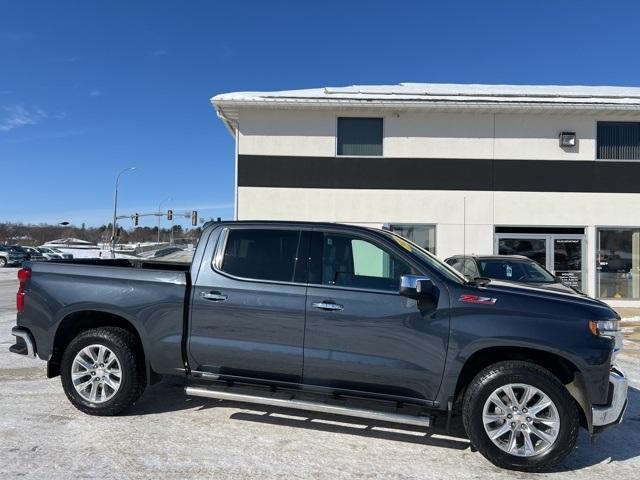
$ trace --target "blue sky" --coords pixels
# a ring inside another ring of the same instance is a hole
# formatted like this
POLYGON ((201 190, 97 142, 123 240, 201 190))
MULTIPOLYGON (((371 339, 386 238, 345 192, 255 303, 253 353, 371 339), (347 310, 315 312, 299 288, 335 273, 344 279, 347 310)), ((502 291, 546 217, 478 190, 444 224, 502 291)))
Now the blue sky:
MULTIPOLYGON (((521 1, 330 1, 142 1, 16 1, 0 0, 0 221, 47 222, 71 221, 96 226, 110 221, 115 173, 132 164, 138 169, 121 177, 120 212, 153 211, 165 197, 174 197, 164 205, 175 210, 198 209, 203 216, 231 218, 233 200, 233 141, 210 105, 209 98, 217 93, 242 90, 273 90, 327 86, 413 82, 622 85, 639 85, 640 66, 638 60, 640 1, 521 1)), ((141 224, 155 225, 150 218, 141 224)))

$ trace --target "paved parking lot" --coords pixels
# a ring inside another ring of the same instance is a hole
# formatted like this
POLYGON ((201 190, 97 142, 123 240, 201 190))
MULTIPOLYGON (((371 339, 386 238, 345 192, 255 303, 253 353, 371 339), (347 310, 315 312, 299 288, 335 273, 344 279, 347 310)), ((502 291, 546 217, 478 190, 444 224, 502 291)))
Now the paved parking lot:
POLYGON ((424 431, 388 429, 361 421, 350 423, 339 417, 306 417, 304 413, 270 409, 218 401, 184 397, 181 388, 164 383, 149 389, 137 404, 125 415, 109 418, 87 416, 74 409, 66 400, 58 379, 46 380, 44 362, 18 356, 7 352, 13 338, 10 334, 15 315, 16 269, 1 269, 0 274, 0 478, 54 479, 85 478, 117 479, 140 478, 305 478, 398 478, 403 479, 537 478, 570 479, 579 478, 636 479, 640 468, 640 322, 625 322, 628 341, 620 363, 631 377, 630 404, 624 424, 603 434, 595 446, 591 446, 588 436, 582 433, 576 450, 557 471, 541 475, 532 475, 503 471, 492 466, 477 453, 471 452, 464 436, 448 437, 440 430, 424 431))

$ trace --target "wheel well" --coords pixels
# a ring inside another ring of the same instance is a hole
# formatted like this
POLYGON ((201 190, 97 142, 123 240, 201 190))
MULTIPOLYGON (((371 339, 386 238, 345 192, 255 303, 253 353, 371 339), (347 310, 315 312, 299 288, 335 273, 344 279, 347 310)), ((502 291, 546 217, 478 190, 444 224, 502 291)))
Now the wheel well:
POLYGON ((60 375, 60 365, 63 353, 69 343, 79 334, 84 331, 100 327, 118 327, 130 332, 136 337, 138 344, 138 353, 144 358, 144 351, 141 339, 135 327, 126 319, 117 315, 99 311, 83 311, 70 314, 61 321, 55 335, 51 358, 48 365, 48 379, 60 375))
POLYGON ((590 423, 587 419, 589 404, 580 370, 571 362, 565 358, 549 352, 529 348, 515 347, 497 347, 484 349, 474 353, 465 363, 459 375, 454 396, 454 403, 456 407, 460 406, 467 387, 472 380, 481 370, 494 363, 507 360, 519 360, 534 363, 546 369, 556 376, 566 387, 578 406, 581 425, 588 428, 590 423))
POLYGON ((573 382, 576 378, 576 373, 580 371, 573 363, 561 356, 548 352, 534 349, 518 347, 498 347, 484 349, 474 353, 465 363, 459 375, 454 397, 456 403, 461 401, 468 385, 477 374, 486 367, 497 362, 508 360, 516 360, 529 361, 538 365, 548 370, 556 376, 563 384, 567 385, 573 382))

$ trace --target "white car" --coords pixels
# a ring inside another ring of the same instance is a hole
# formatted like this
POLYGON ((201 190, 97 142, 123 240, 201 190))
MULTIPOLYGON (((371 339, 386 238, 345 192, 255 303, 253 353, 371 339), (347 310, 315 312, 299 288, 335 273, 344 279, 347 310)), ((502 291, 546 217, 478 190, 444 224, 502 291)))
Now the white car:
POLYGON ((41 246, 36 249, 43 254, 48 260, 61 259, 73 259, 73 255, 68 253, 64 253, 60 250, 52 247, 41 246))

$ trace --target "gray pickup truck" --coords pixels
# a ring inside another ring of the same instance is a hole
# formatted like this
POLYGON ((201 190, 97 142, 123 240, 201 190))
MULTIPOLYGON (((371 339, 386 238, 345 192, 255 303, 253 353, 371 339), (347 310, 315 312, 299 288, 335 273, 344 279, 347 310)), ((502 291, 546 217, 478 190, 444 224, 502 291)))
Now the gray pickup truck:
POLYGON ((529 471, 544 469, 561 461, 574 447, 580 425, 594 435, 621 421, 627 402, 627 380, 614 361, 622 342, 617 313, 603 303, 584 296, 483 278, 468 280, 418 246, 391 232, 345 225, 290 222, 217 222, 205 226, 191 266, 148 261, 110 260, 78 260, 26 264, 19 274, 14 352, 47 360, 48 377, 61 376, 62 386, 71 403, 83 412, 96 415, 116 415, 137 401, 147 385, 157 382, 164 375, 184 378, 187 394, 427 427, 460 414, 471 444, 494 464, 505 468, 529 471))

